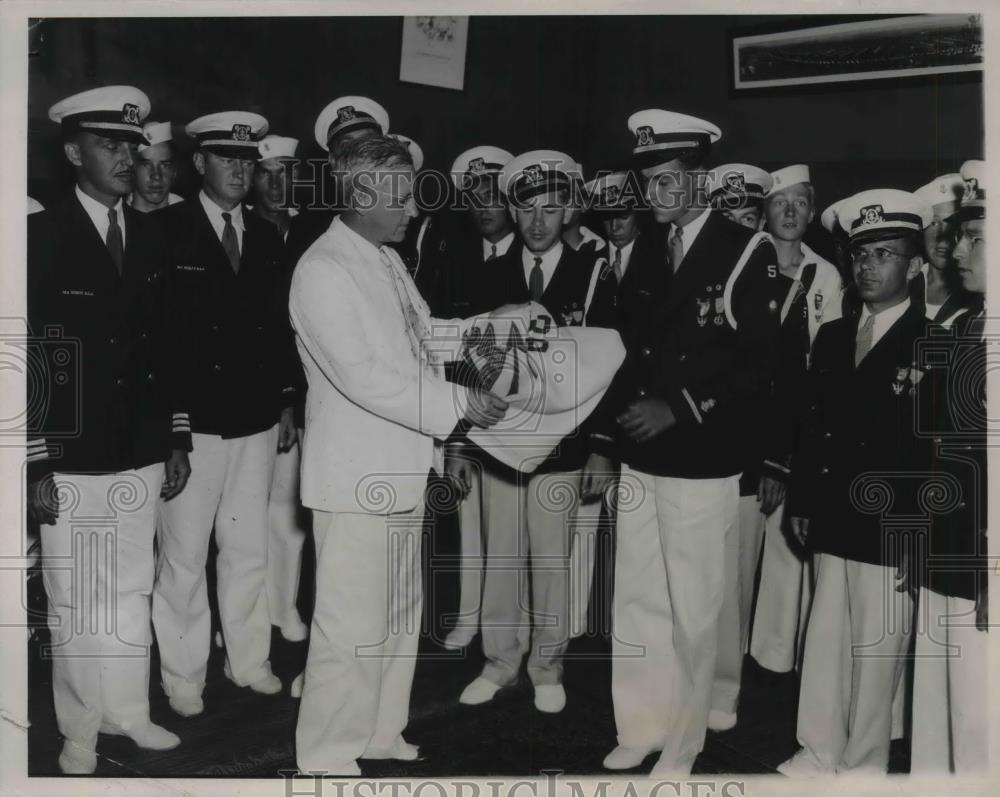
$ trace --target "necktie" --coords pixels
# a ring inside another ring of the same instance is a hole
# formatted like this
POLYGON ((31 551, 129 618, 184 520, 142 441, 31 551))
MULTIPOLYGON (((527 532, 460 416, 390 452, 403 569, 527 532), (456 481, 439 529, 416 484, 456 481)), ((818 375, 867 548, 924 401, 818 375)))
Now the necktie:
POLYGON ((541 266, 542 258, 536 256, 534 259, 534 265, 530 273, 529 284, 529 290, 532 301, 540 301, 544 290, 544 278, 541 266))
POLYGON ((238 273, 240 265, 240 255, 238 242, 235 230, 231 218, 231 214, 227 212, 223 212, 222 217, 224 221, 224 228, 221 240, 222 245, 229 260, 234 273, 238 273))
POLYGON ((683 242, 683 232, 680 226, 674 225, 674 230, 668 240, 668 246, 671 263, 674 273, 678 270, 684 257, 683 242))
POLYGON ((494 260, 497 256, 497 248, 496 244, 491 244, 491 252, 487 259, 488 260, 494 260))
POLYGON ((864 323, 858 331, 856 339, 855 365, 858 366, 871 349, 873 344, 874 323, 875 319, 874 314, 870 314, 864 323))
POLYGON ((622 262, 621 249, 616 248, 615 255, 612 267, 616 282, 620 284, 622 277, 622 262))
POLYGON ((109 221, 109 226, 106 239, 106 244, 118 273, 120 277, 123 271, 124 247, 121 229, 118 223, 117 212, 113 209, 109 209, 108 213, 109 221))

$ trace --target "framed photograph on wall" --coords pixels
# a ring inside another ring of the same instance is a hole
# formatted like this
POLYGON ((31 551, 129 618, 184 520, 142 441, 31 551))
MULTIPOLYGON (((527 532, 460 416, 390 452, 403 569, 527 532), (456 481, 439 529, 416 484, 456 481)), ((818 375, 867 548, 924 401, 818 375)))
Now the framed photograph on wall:
POLYGON ((928 14, 827 25, 782 32, 731 36, 732 89, 737 91, 892 78, 898 78, 983 70, 983 30, 980 16, 975 14, 928 14))
POLYGON ((464 87, 469 20, 468 16, 417 16, 403 18, 401 53, 399 79, 404 82, 434 86, 462 92, 464 87))

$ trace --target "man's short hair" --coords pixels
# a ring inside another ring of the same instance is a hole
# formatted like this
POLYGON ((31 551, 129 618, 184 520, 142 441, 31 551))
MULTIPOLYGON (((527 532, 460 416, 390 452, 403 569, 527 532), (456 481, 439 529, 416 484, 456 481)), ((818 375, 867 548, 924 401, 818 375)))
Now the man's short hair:
POLYGON ((349 205, 356 183, 358 174, 368 172, 375 179, 366 181, 370 185, 378 181, 376 174, 382 170, 392 170, 407 166, 413 167, 412 157, 406 144, 392 137, 380 135, 360 137, 347 142, 342 146, 337 146, 334 153, 334 176, 342 182, 345 200, 349 205))

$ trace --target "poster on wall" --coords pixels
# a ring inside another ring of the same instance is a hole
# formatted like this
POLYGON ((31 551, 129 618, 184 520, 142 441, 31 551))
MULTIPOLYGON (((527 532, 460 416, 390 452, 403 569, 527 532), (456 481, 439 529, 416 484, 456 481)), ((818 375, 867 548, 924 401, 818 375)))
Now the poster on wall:
POLYGON ((399 80, 406 82, 434 86, 459 91, 464 90, 464 85, 469 18, 465 16, 418 16, 404 17, 403 24, 399 80))
POLYGON ((783 87, 973 71, 983 69, 983 30, 980 16, 975 14, 927 14, 805 28, 796 30, 732 37, 732 87, 736 90, 783 87))

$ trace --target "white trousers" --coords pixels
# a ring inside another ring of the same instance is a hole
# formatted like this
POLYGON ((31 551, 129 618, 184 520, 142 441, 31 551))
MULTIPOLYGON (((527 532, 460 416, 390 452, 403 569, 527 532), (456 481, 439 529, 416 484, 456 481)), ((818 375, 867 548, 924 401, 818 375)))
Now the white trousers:
POLYGON ((896 592, 895 568, 858 562, 823 553, 816 556, 817 582, 805 645, 798 712, 797 737, 803 748, 797 756, 798 768, 826 772, 860 770, 885 773, 888 765, 892 718, 893 696, 905 668, 905 656, 913 630, 913 602, 908 593, 896 592))
POLYGON ((562 658, 570 639, 569 588, 569 562, 571 527, 579 499, 580 471, 547 473, 531 475, 489 469, 483 481, 483 499, 486 510, 486 538, 487 550, 481 619, 483 649, 486 660, 482 675, 502 687, 516 680, 530 638, 530 650, 526 671, 534 685, 561 684, 563 667, 562 658))
POLYGON ((108 475, 53 474, 59 495, 59 514, 55 525, 41 525, 43 579, 49 606, 54 703, 59 731, 68 739, 87 749, 95 749, 100 725, 104 719, 126 728, 148 722, 150 619, 150 600, 154 571, 153 545, 157 502, 164 477, 164 465, 160 464, 108 475))
POLYGON ((742 666, 749 636, 754 583, 766 518, 760 511, 760 503, 755 495, 739 497, 738 523, 725 538, 724 595, 718 625, 718 646, 715 675, 712 691, 711 709, 727 714, 736 715, 741 685, 742 666))
POLYGON ((734 532, 738 521, 738 476, 716 479, 657 478, 623 466, 619 489, 612 654, 612 694, 619 745, 662 749, 657 771, 689 771, 704 744, 715 665, 719 618, 724 592, 725 539, 734 532))
POLYGON ((408 722, 410 697, 420 631, 422 598, 420 552, 425 510, 422 503, 410 512, 386 515, 313 511, 313 530, 317 553, 317 588, 304 681, 304 687, 296 731, 296 758, 302 772, 340 772, 368 749, 391 749, 408 722))
POLYGON ((975 773, 988 770, 989 728, 989 634, 975 628, 975 604, 971 600, 946 596, 922 587, 919 596, 918 619, 914 669, 913 708, 912 772, 933 772, 975 773))
POLYGON ((458 615, 452 623, 445 617, 446 628, 474 630, 479 628, 483 577, 483 519, 482 484, 484 477, 482 465, 476 458, 470 462, 470 490, 459 506, 458 515, 460 542, 459 577, 460 585, 460 595, 458 615))
POLYGON ((812 581, 810 564, 804 553, 798 553, 791 548, 783 529, 785 506, 783 501, 771 515, 766 518, 760 579, 750 644, 750 653, 761 666, 774 672, 782 673, 789 672, 800 663, 806 623, 812 596, 812 581))
POLYGON ((279 453, 275 456, 268 503, 269 534, 268 539, 267 589, 268 603, 271 624, 281 626, 299 618, 296 602, 299 590, 303 549, 306 532, 301 523, 305 512, 299 500, 300 443, 296 443, 289 451, 279 453))
POLYGON ((219 613, 230 671, 234 682, 244 687, 268 675, 271 632, 265 583, 268 557, 267 499, 277 442, 277 426, 258 434, 230 439, 197 433, 192 436, 191 476, 184 490, 170 501, 161 501, 158 535, 157 579, 153 594, 152 616, 160 653, 163 688, 171 696, 198 696, 203 691, 210 649, 211 620, 206 581, 206 566, 211 532, 214 524, 218 554, 216 563, 219 613))

